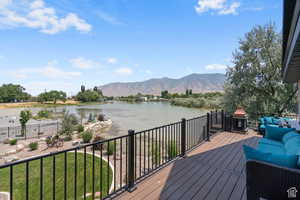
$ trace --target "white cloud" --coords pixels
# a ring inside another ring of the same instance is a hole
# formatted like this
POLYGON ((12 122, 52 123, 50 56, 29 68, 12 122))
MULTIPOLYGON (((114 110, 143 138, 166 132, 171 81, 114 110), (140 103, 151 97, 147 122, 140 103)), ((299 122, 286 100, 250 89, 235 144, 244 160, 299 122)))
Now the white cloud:
POLYGON ((240 3, 238 2, 233 2, 230 6, 219 11, 218 14, 222 15, 233 14, 237 14, 237 10, 236 12, 237 8, 241 7, 240 6, 240 3))
POLYGON ((50 34, 55 34, 66 30, 70 28, 74 28, 81 32, 90 32, 93 27, 84 20, 80 18, 74 13, 67 13, 67 15, 63 17, 57 15, 56 10, 52 7, 47 7, 43 0, 16 1, 18 0, 1 0, 0 7, 0 28, 9 28, 24 27, 36 29, 43 33, 50 34))
POLYGON ((209 64, 211 65, 206 65, 205 68, 207 70, 224 70, 228 67, 226 65, 220 64, 209 64))
POLYGON ((101 65, 100 63, 92 60, 81 57, 79 57, 77 58, 71 59, 70 62, 71 63, 73 67, 81 69, 89 69, 97 67, 100 67, 101 65))
POLYGON ((116 18, 105 12, 100 10, 98 10, 95 14, 104 21, 109 23, 113 25, 125 25, 124 23, 120 21, 116 18))
POLYGON ((11 75, 16 78, 21 79, 29 78, 31 74, 32 75, 36 75, 41 76, 46 78, 55 79, 73 79, 71 78, 79 77, 81 74, 81 72, 71 72, 65 71, 57 67, 57 61, 53 60, 55 61, 49 61, 47 65, 39 68, 26 68, 18 70, 14 70, 13 72, 10 72, 11 75))
POLYGON ((152 71, 150 70, 146 70, 145 73, 148 74, 152 74, 152 71))
POLYGON ((107 61, 109 64, 115 64, 119 61, 115 58, 111 57, 112 58, 108 58, 107 61))
POLYGON ((220 15, 235 14, 237 14, 237 8, 241 7, 239 2, 236 2, 228 3, 227 0, 198 0, 198 5, 196 6, 195 7, 196 12, 200 14, 203 14, 201 13, 212 11, 212 13, 216 13, 220 15))
POLYGON ((133 74, 133 70, 131 68, 123 67, 124 68, 119 68, 115 70, 115 74, 116 73, 119 75, 132 75, 133 74))

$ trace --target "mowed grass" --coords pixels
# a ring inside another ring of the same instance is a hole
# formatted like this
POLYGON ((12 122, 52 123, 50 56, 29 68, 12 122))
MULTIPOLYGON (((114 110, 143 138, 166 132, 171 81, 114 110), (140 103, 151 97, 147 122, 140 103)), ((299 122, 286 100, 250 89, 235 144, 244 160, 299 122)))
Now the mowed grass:
MULTIPOLYGON (((53 157, 51 156, 43 159, 43 199, 53 199, 53 186, 55 186, 55 199, 59 200, 64 199, 65 173, 65 154, 63 153, 55 156, 55 182, 53 182, 53 157)), ((112 171, 107 162, 95 156, 94 180, 95 192, 101 192, 104 198, 107 194, 112 181, 112 171), (101 160, 102 162, 102 169, 101 166, 101 160)), ((26 199, 26 163, 13 166, 13 199, 19 200, 26 199)), ((40 177, 41 169, 41 161, 39 160, 29 162, 29 182, 28 187, 29 199, 40 199, 41 183, 40 177)), ((67 157, 67 179, 66 183, 67 189, 67 199, 75 199, 75 152, 66 153, 67 157)), ((77 199, 83 199, 84 191, 84 154, 77 152, 77 191, 76 193, 77 199)), ((93 156, 89 154, 86 154, 86 193, 92 193, 93 179, 93 156)), ((10 188, 10 168, 0 169, 0 192, 9 192, 10 188)), ((86 199, 92 199, 91 195, 90 197, 86 199)))

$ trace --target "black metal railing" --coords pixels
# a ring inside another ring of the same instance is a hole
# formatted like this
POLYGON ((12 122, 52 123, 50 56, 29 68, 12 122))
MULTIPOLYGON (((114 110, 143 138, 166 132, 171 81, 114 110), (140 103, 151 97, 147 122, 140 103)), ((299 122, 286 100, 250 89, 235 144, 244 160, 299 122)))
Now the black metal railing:
POLYGON ((10 163, 0 166, 0 200, 2 195, 8 195, 10 199, 96 199, 103 199, 114 195, 126 189, 130 191, 134 190, 137 182, 174 160, 181 157, 185 157, 186 153, 206 141, 209 141, 211 135, 217 132, 211 132, 211 127, 222 127, 223 122, 224 112, 217 111, 206 115, 187 120, 183 119, 178 122, 142 131, 136 132, 133 130, 129 130, 127 135, 114 138, 93 143, 81 145, 76 147, 10 163))

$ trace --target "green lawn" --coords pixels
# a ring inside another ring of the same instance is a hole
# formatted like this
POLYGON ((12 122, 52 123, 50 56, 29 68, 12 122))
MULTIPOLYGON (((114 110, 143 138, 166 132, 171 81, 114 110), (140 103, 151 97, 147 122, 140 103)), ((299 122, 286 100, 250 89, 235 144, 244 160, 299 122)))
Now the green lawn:
MULTIPOLYGON (((103 196, 106 196, 112 180, 112 171, 110 167, 108 167, 108 163, 102 160, 102 188, 100 189, 101 158, 95 157, 95 192, 99 192, 101 190, 103 196)), ((26 164, 20 164, 13 167, 13 199, 25 199, 26 185, 26 164)), ((29 199, 39 199, 40 191, 40 160, 29 162, 29 199)), ((48 157, 43 159, 43 187, 44 199, 52 199, 53 192, 53 172, 52 174, 53 166, 53 157, 48 157)), ((55 181, 55 193, 56 199, 60 200, 64 198, 64 154, 60 154, 55 157, 56 162, 55 173, 56 180, 55 181)), ((71 152, 67 154, 67 199, 74 199, 75 191, 74 192, 75 186, 75 153, 71 152)), ((81 153, 77 153, 77 199, 83 199, 82 197, 84 193, 84 155, 81 153)), ((86 193, 92 193, 92 168, 93 164, 92 159, 92 155, 87 154, 86 173, 86 193)), ((8 167, 0 170, 0 191, 5 191, 9 192, 10 171, 8 167)), ((86 199, 92 199, 91 197, 86 199)))

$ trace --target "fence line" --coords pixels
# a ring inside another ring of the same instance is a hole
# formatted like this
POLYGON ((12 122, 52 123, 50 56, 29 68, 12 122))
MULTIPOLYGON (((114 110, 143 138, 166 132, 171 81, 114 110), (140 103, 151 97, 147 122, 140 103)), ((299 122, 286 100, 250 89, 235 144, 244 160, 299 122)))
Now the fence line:
POLYGON ((186 119, 170 124, 138 132, 133 130, 129 130, 127 135, 92 143, 79 146, 65 150, 51 153, 7 164, 0 166, 0 191, 9 192, 11 199, 75 199, 98 198, 102 199, 116 194, 126 189, 130 191, 134 190, 137 182, 157 170, 174 160, 180 157, 185 157, 186 153, 206 141, 209 141, 210 136, 216 133, 210 130, 217 127, 223 127, 223 121, 224 112, 218 111, 202 116, 191 119, 186 119))
POLYGON ((21 133, 22 128, 21 126, 1 127, 0 128, 0 142, 2 142, 9 138, 23 139, 36 138, 52 135, 57 134, 59 131, 61 127, 61 123, 57 122, 46 123, 36 124, 32 124, 26 125, 26 130, 24 135, 22 135, 22 131, 21 133))

